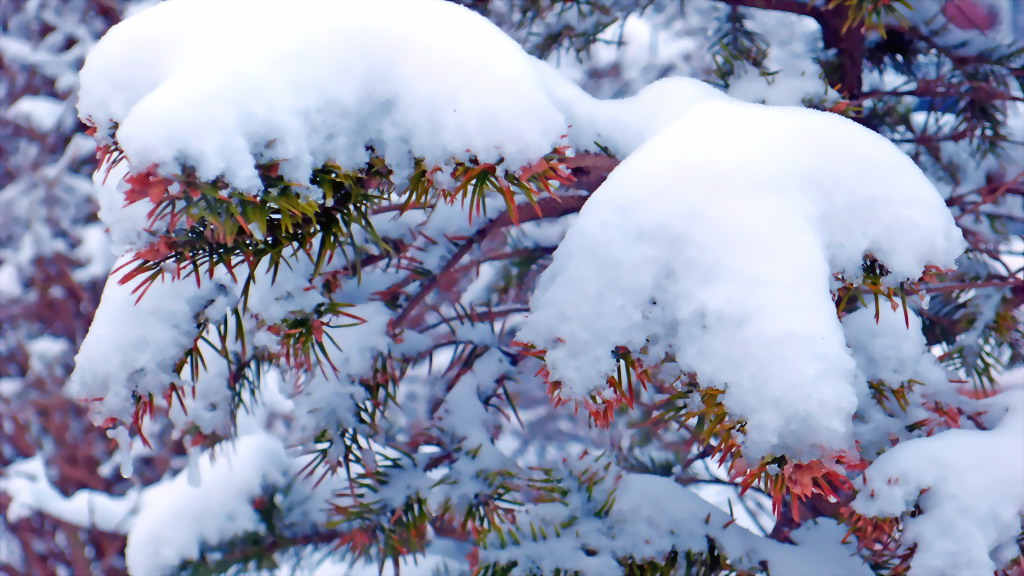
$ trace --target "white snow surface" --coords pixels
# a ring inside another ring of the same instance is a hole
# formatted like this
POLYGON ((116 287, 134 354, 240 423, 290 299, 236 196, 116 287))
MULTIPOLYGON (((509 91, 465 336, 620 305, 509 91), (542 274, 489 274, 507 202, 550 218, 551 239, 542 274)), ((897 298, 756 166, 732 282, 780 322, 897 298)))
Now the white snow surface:
POLYGON ((202 180, 222 176, 237 188, 256 191, 261 186, 253 160, 284 160, 281 173, 298 183, 306 182, 311 169, 331 160, 344 167, 364 164, 368 145, 387 157, 398 173, 411 168, 413 155, 423 157, 427 165, 440 165, 471 150, 484 163, 504 159, 512 169, 538 158, 559 143, 568 123, 539 87, 528 58, 519 45, 484 18, 463 7, 438 0, 399 0, 391 2, 243 1, 170 0, 143 11, 114 26, 97 44, 82 69, 79 115, 94 122, 103 136, 116 126, 116 137, 134 168, 143 169, 152 164, 174 173, 181 162, 194 166, 202 180))
POLYGON ((51 132, 56 128, 67 108, 64 102, 50 96, 36 95, 25 95, 13 103, 3 114, 7 119, 42 133, 51 132))
POLYGON ((884 298, 879 305, 877 320, 875 308, 870 304, 845 316, 842 321, 846 341, 855 357, 864 380, 880 380, 894 385, 913 379, 935 386, 941 386, 947 382, 947 376, 934 355, 929 352, 920 317, 913 311, 900 308, 894 311, 884 298))
POLYGON ((262 525, 251 501, 290 480, 290 461, 280 440, 266 434, 253 434, 237 438, 234 442, 220 445, 212 452, 201 457, 198 464, 201 483, 197 486, 191 485, 187 470, 161 483, 147 488, 129 532, 125 554, 128 571, 134 576, 158 576, 169 573, 183 561, 196 559, 204 546, 212 546, 249 531, 261 531, 262 525))
POLYGON ((639 561, 664 558, 671 550, 705 550, 710 536, 735 567, 758 568, 765 564, 772 573, 789 576, 866 576, 872 573, 849 544, 841 544, 846 530, 830 519, 820 519, 791 533, 796 545, 781 543, 756 534, 738 525, 728 514, 670 478, 651 475, 627 473, 619 480, 614 494, 615 504, 606 518, 576 517, 576 509, 553 503, 531 505, 517 515, 518 529, 522 535, 520 543, 505 550, 488 549, 480 555, 488 561, 519 562, 511 574, 516 576, 539 573, 552 574, 557 568, 575 570, 588 575, 612 576, 623 573, 617 559, 629 557, 639 561), (552 537, 553 526, 563 526, 559 537, 552 537))
POLYGON ((618 527, 621 540, 617 543, 618 553, 639 558, 656 558, 665 553, 668 546, 677 545, 685 549, 699 550, 707 537, 713 538, 730 559, 739 565, 756 566, 765 561, 772 574, 792 576, 855 576, 872 574, 850 546, 841 544, 845 530, 830 519, 820 519, 817 524, 809 523, 791 535, 796 546, 768 540, 735 524, 730 516, 669 478, 639 474, 628 474, 621 481, 616 492, 616 502, 608 521, 618 527))
POLYGON ((109 162, 100 165, 93 176, 94 191, 99 209, 98 216, 107 229, 109 237, 110 249, 116 256, 120 256, 132 249, 141 248, 153 240, 152 234, 146 232, 148 222, 147 213, 154 206, 147 198, 127 206, 124 193, 130 188, 124 179, 129 175, 129 165, 126 161, 112 166, 109 162))
POLYGON ((6 521, 13 523, 30 516, 38 511, 76 526, 93 527, 112 533, 125 533, 130 524, 134 509, 138 502, 138 492, 134 491, 124 496, 115 496, 102 492, 86 489, 80 490, 70 497, 66 497, 50 483, 46 471, 46 464, 41 454, 9 465, 0 477, 0 492, 10 497, 11 502, 7 509, 6 521))
POLYGON ((559 144, 571 143, 582 149, 595 149, 595 140, 624 157, 698 100, 725 96, 707 84, 688 78, 665 78, 627 99, 595 100, 545 62, 533 58, 490 22, 466 8, 439 0, 418 0, 279 3, 271 0, 240 1, 171 0, 142 11, 112 28, 91 52, 82 71, 78 108, 80 117, 96 125, 101 139, 113 131, 134 172, 156 164, 165 175, 179 172, 183 163, 195 168, 200 179, 223 178, 238 189, 256 191, 261 187, 255 163, 282 159, 281 172, 295 183, 305 183, 311 170, 329 160, 343 166, 359 166, 368 158, 367 145, 386 157, 399 178, 411 168, 413 157, 422 157, 427 165, 440 165, 472 154, 484 162, 502 161, 512 169, 536 160, 559 144))
POLYGON ((817 457, 824 451, 849 448, 852 416, 857 407, 854 359, 846 344, 830 293, 833 272, 859 279, 864 253, 874 254, 890 271, 889 284, 919 276, 927 264, 951 268, 966 244, 937 191, 915 164, 886 139, 837 115, 802 108, 772 107, 716 98, 700 100, 621 163, 587 203, 563 240, 531 301, 531 314, 518 338, 548 350, 547 364, 567 399, 581 399, 601 388, 614 367, 609 352, 620 344, 636 351, 648 346, 651 359, 672 351, 684 368, 698 373, 703 385, 726 388, 725 402, 733 415, 748 422, 744 444, 751 455, 781 452, 800 457, 817 457))
POLYGON ((929 402, 940 402, 952 406, 962 405, 966 400, 950 381, 950 376, 929 349, 922 331, 922 323, 919 316, 910 309, 905 317, 903 308, 892 310, 887 301, 881 300, 876 321, 876 311, 871 303, 845 316, 842 321, 845 338, 856 361, 858 372, 856 380, 859 398, 858 414, 854 421, 855 436, 862 454, 872 457, 889 449, 894 439, 908 439, 914 436, 906 426, 933 415, 922 407, 929 402), (893 398, 886 396, 881 406, 869 387, 869 382, 892 388, 904 386, 907 401, 905 410, 900 409, 893 398))
MULTIPOLYGON (((246 2, 243 11, 237 1, 170 0, 131 16, 113 28, 95 47, 81 73, 80 115, 95 122, 102 140, 113 128, 128 161, 100 167, 95 178, 100 217, 109 230, 117 265, 154 239, 146 216, 153 206, 148 198, 125 206, 125 176, 156 163, 168 175, 181 171, 181 163, 194 165, 203 179, 222 176, 238 188, 259 187, 255 162, 281 158, 290 180, 305 182, 311 169, 329 159, 344 166, 366 161, 368 143, 399 172, 416 156, 438 164, 473 152, 483 161, 504 158, 510 168, 536 159, 567 140, 592 148, 596 139, 623 155, 632 151, 698 101, 727 97, 707 84, 688 78, 665 79, 624 100, 596 101, 543 62, 533 58, 489 22, 465 8, 437 0, 397 0, 393 2, 246 2)), ((130 391, 161 396, 170 383, 183 382, 170 369, 198 335, 193 324, 202 314, 215 319, 238 300, 240 286, 220 272, 197 288, 192 281, 159 280, 137 305, 131 286, 108 282, 96 317, 77 358, 69 389, 77 398, 105 398, 92 412, 98 420, 111 416, 125 421, 132 408, 130 391)), ((309 264, 297 257, 272 286, 261 269, 249 297, 249 319, 269 326, 295 311, 309 311, 324 299, 308 288, 309 264)), ((416 224, 430 237, 465 235, 473 232, 462 206, 439 206, 420 224, 418 214, 374 218, 379 233, 403 237, 416 224)), ((368 367, 356 359, 384 350, 389 344, 382 331, 389 316, 374 304, 352 312, 372 316, 370 339, 351 327, 332 331, 332 337, 348 339, 341 372, 355 377, 368 367)), ((332 387, 315 376, 295 396, 314 429, 320 416, 340 415, 360 399, 350 387, 332 387)), ((194 422, 206 433, 226 431, 226 419, 198 408, 193 418, 174 418, 179 430, 194 422)), ((211 384, 198 387, 207 406, 219 414, 225 395, 211 384)), ((348 302, 364 304, 375 289, 374 279, 368 277, 348 302)), ((449 254, 440 243, 420 255, 425 265, 449 254)), ((257 346, 276 346, 265 332, 252 335, 257 346)))
MULTIPOLYGON (((152 393, 159 397, 170 384, 179 380, 173 368, 181 355, 192 346, 196 335, 196 315, 224 288, 212 281, 205 281, 200 288, 192 281, 174 282, 168 276, 154 282, 142 299, 138 300, 139 293, 132 293, 139 285, 138 280, 124 284, 118 283, 116 274, 106 284, 92 324, 75 358, 76 367, 67 384, 69 396, 85 400, 102 398, 102 406, 93 406, 95 414, 100 420, 111 415, 124 416, 123 408, 132 406, 131 393, 135 389, 141 394, 152 393)), ((124 263, 130 256, 122 256, 116 265, 124 263)))
POLYGON ((540 61, 533 61, 534 72, 540 77, 549 96, 565 114, 570 124, 568 132, 572 143, 582 149, 595 149, 595 142, 610 149, 618 157, 623 158, 631 154, 649 138, 671 124, 693 105, 706 100, 726 100, 730 97, 709 84, 692 78, 674 77, 660 79, 640 89, 635 95, 623 98, 602 100, 593 98, 547 63, 540 61))
POLYGON ((1019 385, 986 401, 997 424, 990 430, 947 430, 931 436, 902 442, 881 456, 865 471, 858 496, 851 505, 862 515, 890 517, 903 515, 904 529, 903 541, 905 545, 917 544, 917 549, 911 563, 910 576, 957 576, 967 574, 990 574, 1003 567, 1019 553, 1016 542, 1024 509, 1024 390, 1019 385), (905 516, 917 503, 923 512, 915 517, 905 516))

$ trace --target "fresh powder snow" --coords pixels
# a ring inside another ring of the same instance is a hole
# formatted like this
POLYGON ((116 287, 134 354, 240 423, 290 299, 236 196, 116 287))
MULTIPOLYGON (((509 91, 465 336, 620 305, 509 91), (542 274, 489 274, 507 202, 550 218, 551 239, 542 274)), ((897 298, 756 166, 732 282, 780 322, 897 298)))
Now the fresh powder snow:
POLYGON ((656 360, 671 353, 685 370, 697 372, 703 385, 724 388, 727 408, 748 424, 743 444, 754 457, 771 453, 810 458, 852 447, 851 423, 857 404, 854 380, 856 361, 845 341, 830 292, 835 272, 859 280, 864 256, 871 253, 889 269, 888 284, 919 277, 927 265, 951 267, 966 244, 936 189, 913 162, 883 137, 834 114, 799 108, 765 106, 718 98, 698 102, 624 161, 588 201, 560 245, 531 302, 531 312, 520 338, 547 350, 546 360, 566 399, 579 400, 602 388, 615 367, 609 351, 622 345, 656 360))

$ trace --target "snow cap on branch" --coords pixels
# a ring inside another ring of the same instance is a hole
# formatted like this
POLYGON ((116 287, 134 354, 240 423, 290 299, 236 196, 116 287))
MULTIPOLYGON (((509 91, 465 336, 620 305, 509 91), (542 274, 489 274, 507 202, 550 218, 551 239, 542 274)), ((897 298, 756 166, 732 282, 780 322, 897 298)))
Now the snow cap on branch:
POLYGON ((646 352, 655 362, 672 353, 685 370, 696 372, 702 385, 723 388, 729 413, 747 422, 744 444, 749 456, 780 452, 810 458, 851 446, 851 419, 857 407, 854 359, 844 339, 830 291, 833 273, 859 280, 864 256, 870 253, 889 269, 888 283, 917 278, 928 264, 950 268, 964 247, 963 238, 937 191, 911 160, 882 137, 838 115, 806 109, 764 106, 716 98, 695 103, 679 120, 649 140, 619 166, 590 199, 560 245, 531 302, 532 312, 520 338, 547 350, 546 361, 565 398, 579 400, 602 388, 615 367, 610 351, 619 346, 646 352))
POLYGON ((391 2, 303 2, 171 0, 144 11, 113 27, 95 47, 82 70, 79 115, 95 124, 101 138, 116 132, 116 139, 135 170, 157 163, 163 173, 176 173, 180 163, 194 167, 200 180, 222 177, 238 189, 256 191, 261 183, 254 164, 282 159, 282 174, 296 183, 306 183, 311 170, 329 160, 343 167, 359 166, 367 160, 367 145, 386 157, 398 173, 412 168, 412 156, 423 157, 429 167, 472 153, 483 162, 506 161, 513 169, 546 154, 564 135, 568 123, 539 87, 528 55, 496 26, 467 8, 438 0, 391 2))
POLYGON ((1024 431, 1024 390, 1017 386, 985 401, 999 423, 989 430, 946 430, 933 436, 909 440, 894 447, 876 460, 864 474, 858 495, 851 506, 864 516, 897 517, 920 506, 922 512, 904 519, 904 542, 918 546, 908 574, 913 576, 993 573, 1019 553, 1021 512, 1024 508, 1024 455, 1019 447, 1024 431))

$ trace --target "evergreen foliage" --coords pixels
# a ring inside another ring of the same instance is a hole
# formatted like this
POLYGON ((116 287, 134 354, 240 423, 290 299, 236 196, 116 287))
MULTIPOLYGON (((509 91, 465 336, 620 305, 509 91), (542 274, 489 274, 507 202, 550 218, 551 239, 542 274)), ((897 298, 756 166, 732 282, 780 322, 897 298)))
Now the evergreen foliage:
MULTIPOLYGON (((0 469, 18 472, 18 463, 41 457, 51 482, 65 497, 85 488, 113 495, 131 494, 131 482, 99 470, 115 453, 103 431, 123 428, 148 447, 133 481, 140 489, 186 467, 185 461, 238 435, 239 422, 261 412, 271 377, 298 390, 337 379, 333 407, 299 423, 271 414, 268 426, 295 426, 289 437, 304 464, 251 500, 260 525, 181 563, 176 573, 194 575, 286 570, 299 561, 332 556, 413 574, 425 569, 401 563, 428 552, 436 539, 455 542, 467 561, 438 566, 437 573, 501 576, 515 574, 590 574, 579 564, 548 566, 534 556, 568 545, 581 563, 612 547, 618 484, 627 474, 652 474, 688 487, 723 486, 747 517, 775 522, 759 536, 789 545, 799 530, 823 518, 837 523, 875 575, 906 575, 916 550, 901 540, 906 517, 867 517, 854 512, 855 479, 879 454, 870 450, 804 462, 774 454, 748 461, 739 442, 747 423, 729 413, 721 388, 701 385, 699 373, 672 373, 673 360, 622 347, 609 351, 618 369, 604 390, 580 401, 566 400, 545 366, 545 350, 515 340, 514 321, 524 313, 555 246, 531 236, 527 225, 553 222, 579 211, 620 159, 598 142, 592 154, 559 146, 527 166, 482 162, 471 150, 440 167, 416 159, 412 172, 396 174, 388 158, 369 147, 364 165, 323 164, 299 184, 281 176, 280 160, 260 161, 260 191, 240 190, 224 179, 202 180, 193 166, 135 168, 125 179, 125 204, 146 206, 147 244, 120 261, 109 282, 129 287, 140 304, 168 284, 193 283, 211 303, 191 318, 190 344, 173 361, 174 380, 157 392, 127 383, 135 409, 130 418, 106 417, 94 428, 80 402, 95 406, 101 399, 69 397, 62 387, 98 301, 103 278, 80 273, 90 262, 83 229, 95 225, 96 209, 86 178, 96 167, 80 153, 80 128, 64 116, 51 129, 26 128, 0 114, 0 213, 8 214, 0 228, 0 271, 17 270, 17 293, 0 291, 0 382, 19 383, 11 394, 0 388, 0 469), (358 347, 365 370, 351 368, 343 335, 375 320, 360 314, 385 310, 387 345, 358 347), (330 520, 317 525, 290 516, 290 495, 308 491, 322 497, 330 520), (204 428, 204 386, 227 390, 230 428, 204 428), (274 316, 249 303, 277 285, 291 307, 274 316), (46 337, 62 342, 45 373, 38 368, 46 337), (276 284, 291 273, 304 278, 302 287, 276 284), (499 448, 498 439, 512 443, 520 460, 499 448), (381 226, 381 215, 395 215, 400 225, 381 226), (25 237, 48 239, 26 248, 25 237), (437 213, 456 223, 436 225, 437 213), (69 297, 76 305, 52 310, 69 297)), ((943 367, 962 379, 965 401, 945 404, 922 397, 923 382, 872 380, 868 385, 879 411, 906 423, 900 441, 961 427, 987 429, 984 410, 971 401, 1001 392, 1000 374, 1024 364, 1024 283, 1020 261, 1024 244, 1024 145, 1011 123, 1024 119, 1024 47, 933 32, 940 22, 920 22, 912 0, 708 0, 702 4, 641 0, 461 1, 498 24, 538 57, 576 59, 595 93, 618 81, 592 54, 617 43, 615 30, 631 16, 662 22, 708 15, 704 76, 726 89, 750 74, 763 78, 770 91, 777 73, 772 33, 755 29, 750 20, 767 10, 810 17, 821 29, 820 97, 805 97, 804 105, 839 112, 897 142, 937 184, 970 246, 954 270, 928 269, 919 280, 891 285, 885 266, 867 253, 859 278, 835 277, 834 301, 840 318, 860 310, 918 315, 943 367), (896 85, 867 81, 897 75, 896 85)), ((18 1, 0 6, 0 101, 5 109, 29 93, 71 102, 73 90, 41 60, 18 56, 22 44, 76 69, 87 46, 121 15, 122 3, 18 1)), ((0 521, 0 573, 124 573, 123 533, 62 517, 39 503, 35 511, 0 521)), ((617 566, 628 576, 766 574, 766 567, 750 557, 729 557, 716 540, 727 526, 692 547, 616 556, 617 566)), ((115 133, 100 134, 98 173, 116 179, 124 159, 115 133)), ((1024 549, 1005 556, 1002 574, 1020 574, 1024 549)), ((671 65, 644 70, 650 82, 671 71, 671 65)), ((15 502, 0 482, 0 510, 15 502)))

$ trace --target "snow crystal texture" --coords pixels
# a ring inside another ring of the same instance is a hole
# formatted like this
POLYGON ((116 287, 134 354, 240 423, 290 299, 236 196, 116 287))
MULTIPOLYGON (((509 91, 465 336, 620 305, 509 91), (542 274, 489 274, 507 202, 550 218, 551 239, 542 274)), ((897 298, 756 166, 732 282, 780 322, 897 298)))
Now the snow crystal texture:
POLYGON ((311 170, 329 160, 345 167, 361 165, 367 158, 367 145, 388 158, 397 172, 410 169, 413 155, 422 156, 428 165, 440 165, 471 150, 484 163, 503 159, 515 168, 544 154, 560 141, 568 123, 540 88, 527 54, 497 27, 468 9, 440 0, 385 2, 304 2, 173 0, 146 10, 113 27, 89 55, 81 74, 79 115, 95 124, 101 136, 116 130, 116 139, 136 170, 155 164, 166 172, 176 172, 180 163, 190 164, 204 181, 222 177, 239 189, 258 191, 260 184, 254 161, 283 160, 282 173, 297 183, 305 182, 311 170))
POLYGON ((855 360, 848 349, 830 292, 834 272, 859 279, 864 254, 874 254, 891 272, 887 282, 918 278, 926 265, 951 266, 964 247, 963 238, 937 191, 915 164, 885 138, 837 115, 802 108, 762 106, 723 98, 707 98, 692 104, 678 120, 646 142, 620 165, 587 203, 554 256, 531 302, 531 315, 519 337, 547 350, 547 364, 566 398, 581 399, 602 386, 614 367, 609 351, 621 344, 659 359, 667 352, 674 354, 684 369, 698 373, 702 385, 726 389, 725 402, 732 415, 747 422, 745 446, 750 456, 782 452, 806 458, 851 446, 851 419, 857 407, 855 360), (807 447, 807 438, 814 438, 819 446, 807 447))

